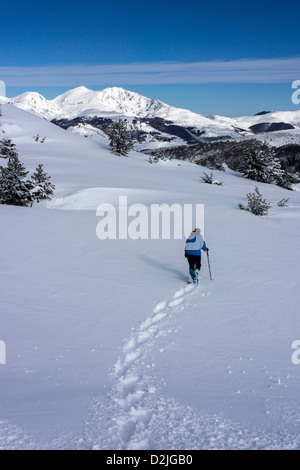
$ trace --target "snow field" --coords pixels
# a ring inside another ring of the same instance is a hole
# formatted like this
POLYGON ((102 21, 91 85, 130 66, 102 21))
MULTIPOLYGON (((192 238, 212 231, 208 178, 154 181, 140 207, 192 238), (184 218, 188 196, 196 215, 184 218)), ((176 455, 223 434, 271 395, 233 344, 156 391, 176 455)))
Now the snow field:
POLYGON ((255 184, 230 171, 216 175, 225 182, 223 188, 199 183, 203 168, 191 164, 149 165, 146 156, 134 153, 124 159, 111 155, 104 142, 98 144, 58 128, 46 121, 8 105, 3 105, 2 131, 17 142, 21 159, 31 171, 41 162, 57 187, 55 197, 50 203, 31 208, 1 207, 0 338, 7 344, 7 366, 0 366, 2 386, 0 392, 0 443, 3 448, 145 449, 242 448, 299 448, 299 387, 300 369, 291 362, 291 343, 299 337, 299 276, 300 256, 298 248, 300 192, 289 192, 272 185, 259 185, 262 193, 273 205, 269 217, 260 218, 236 209, 255 184), (139 202, 148 206, 153 202, 205 204, 205 238, 210 251, 213 283, 209 279, 205 254, 202 260, 199 289, 186 284, 188 271, 183 252, 184 240, 99 240, 96 236, 96 207, 105 201, 116 205, 119 195, 127 195, 129 203, 139 202), (284 197, 290 197, 289 208, 278 208, 275 203, 284 197), (34 142, 32 136, 37 133, 48 138, 44 144, 34 142))

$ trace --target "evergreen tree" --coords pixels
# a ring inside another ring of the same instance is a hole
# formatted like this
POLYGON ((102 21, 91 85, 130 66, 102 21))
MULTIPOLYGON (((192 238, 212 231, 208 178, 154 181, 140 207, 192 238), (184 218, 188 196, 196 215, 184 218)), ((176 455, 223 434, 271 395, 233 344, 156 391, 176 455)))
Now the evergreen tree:
POLYGON ((266 147, 264 149, 258 141, 253 140, 246 148, 242 157, 241 170, 244 176, 249 179, 257 181, 266 183, 270 183, 274 181, 283 171, 280 164, 279 160, 275 158, 273 149, 266 147))
POLYGON ((55 185, 51 183, 50 179, 51 179, 43 169, 43 165, 39 164, 35 172, 32 176, 31 179, 33 186, 32 195, 37 202, 41 200, 50 200, 55 188, 55 185))
POLYGON ((128 131, 126 121, 120 119, 112 123, 109 134, 110 145, 112 152, 116 154, 116 155, 127 156, 130 150, 132 149, 133 145, 130 132, 128 131))
POLYGON ((246 196, 248 201, 248 205, 246 206, 240 203, 238 205, 239 209, 244 210, 246 210, 256 215, 260 216, 267 215, 269 210, 271 206, 272 205, 265 200, 267 199, 264 199, 257 186, 255 186, 255 189, 253 193, 248 193, 246 196))
POLYGON ((282 175, 278 176, 276 179, 277 185, 285 189, 292 190, 293 190, 293 185, 298 184, 300 181, 299 177, 296 174, 289 170, 285 170, 282 175))
POLYGON ((7 167, 0 167, 0 203, 3 204, 21 206, 27 206, 32 205, 33 199, 31 193, 33 186, 30 180, 26 180, 28 172, 20 161, 17 154, 16 156, 9 156, 8 159, 7 167))
POLYGON ((269 148, 265 151, 264 160, 265 164, 270 174, 270 181, 268 182, 273 182, 277 183, 283 176, 285 172, 284 171, 281 165, 281 163, 279 159, 275 156, 276 153, 274 148, 268 147, 269 148))
POLYGON ((286 189, 291 190, 293 189, 293 185, 299 183, 299 180, 296 174, 288 170, 283 170, 280 160, 275 155, 276 153, 274 149, 269 147, 263 148, 261 146, 258 142, 254 141, 246 149, 242 158, 242 164, 240 169, 242 172, 247 178, 266 183, 274 183, 286 189))
POLYGON ((18 155, 16 146, 11 139, 2 139, 0 143, 0 156, 3 158, 15 157, 18 158, 18 155))

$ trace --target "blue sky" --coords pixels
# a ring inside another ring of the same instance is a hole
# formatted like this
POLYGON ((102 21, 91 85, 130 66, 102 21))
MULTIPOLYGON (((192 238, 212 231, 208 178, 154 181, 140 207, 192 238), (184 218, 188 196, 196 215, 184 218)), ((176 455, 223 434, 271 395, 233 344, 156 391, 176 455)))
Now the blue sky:
POLYGON ((28 90, 40 92, 49 99, 75 86, 83 85, 98 91, 108 86, 120 86, 163 101, 175 106, 184 107, 203 114, 222 114, 232 116, 242 114, 251 114, 263 110, 293 110, 298 108, 291 101, 291 81, 300 79, 299 2, 290 2, 278 4, 271 1, 253 1, 246 4, 240 1, 214 2, 189 0, 191 2, 161 1, 146 2, 136 1, 99 1, 79 2, 67 0, 59 1, 55 0, 43 5, 40 1, 19 1, 13 0, 1 5, 0 78, 6 82, 8 96, 13 96, 28 90))

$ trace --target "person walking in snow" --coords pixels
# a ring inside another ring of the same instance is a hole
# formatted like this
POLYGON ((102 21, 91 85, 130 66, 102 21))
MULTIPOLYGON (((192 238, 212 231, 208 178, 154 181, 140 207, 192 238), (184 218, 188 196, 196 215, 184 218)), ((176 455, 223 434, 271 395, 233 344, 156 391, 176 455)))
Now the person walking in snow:
POLYGON ((196 228, 190 235, 186 241, 185 248, 185 256, 189 264, 189 271, 193 284, 199 284, 198 274, 201 268, 201 250, 208 252, 208 249, 204 240, 202 236, 199 228, 196 228))

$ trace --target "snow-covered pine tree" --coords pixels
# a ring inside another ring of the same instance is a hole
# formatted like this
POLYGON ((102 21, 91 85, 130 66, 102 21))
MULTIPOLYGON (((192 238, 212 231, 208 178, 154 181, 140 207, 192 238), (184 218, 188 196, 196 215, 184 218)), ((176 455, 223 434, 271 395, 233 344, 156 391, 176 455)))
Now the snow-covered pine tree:
POLYGON ((292 190, 293 190, 293 185, 298 184, 300 180, 299 176, 287 168, 283 173, 283 174, 276 178, 276 181, 277 185, 285 189, 292 190))
POLYGON ((276 154, 275 149, 269 146, 265 152, 264 158, 265 164, 265 166, 266 164, 270 174, 270 182, 273 182, 277 184, 278 181, 283 177, 284 173, 280 160, 275 156, 276 154))
POLYGON ((33 187, 31 181, 26 179, 28 172, 20 161, 18 155, 8 157, 7 167, 0 167, 0 203, 3 204, 21 206, 31 206, 33 201, 31 191, 33 187))
POLYGON ((256 215, 260 216, 267 215, 269 210, 271 206, 272 205, 265 200, 267 199, 264 199, 257 186, 255 186, 255 191, 246 195, 248 201, 248 205, 244 206, 242 203, 238 203, 238 208, 242 210, 246 210, 256 215))
POLYGON ((247 145, 244 151, 242 156, 241 163, 241 167, 240 169, 243 175, 244 176, 249 179, 254 180, 260 181, 265 179, 264 170, 265 168, 263 162, 263 153, 260 145, 257 141, 253 140, 247 145))
POLYGON ((11 139, 2 139, 0 142, 0 156, 3 158, 15 157, 18 158, 18 155, 16 146, 11 139))
POLYGON ((255 186, 255 189, 253 193, 249 193, 245 196, 247 196, 248 204, 249 211, 256 215, 267 215, 268 212, 271 206, 271 204, 267 202, 260 192, 257 186, 255 186))
POLYGON ((51 177, 43 170, 43 165, 39 164, 35 172, 32 176, 31 179, 33 186, 32 195, 34 199, 38 202, 41 200, 50 200, 56 186, 50 182, 51 177))
POLYGON ((252 140, 247 146, 243 154, 240 169, 244 176, 248 178, 259 182, 270 183, 276 180, 279 175, 283 173, 280 162, 277 158, 275 158, 274 150, 266 145, 262 146, 259 141, 252 140))
POLYGON ((133 145, 130 132, 128 131, 126 121, 120 119, 112 123, 109 134, 108 133, 110 143, 109 144, 112 151, 115 155, 128 156, 129 151, 132 149, 133 145))

